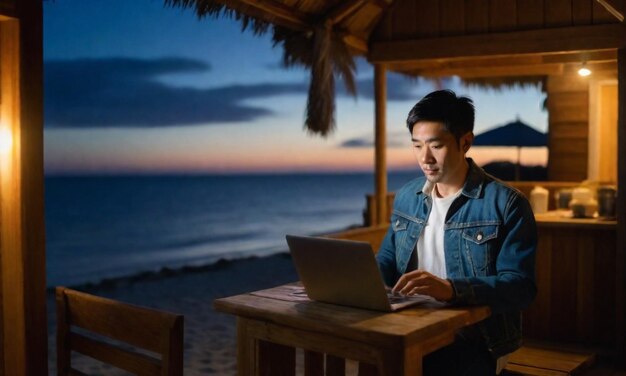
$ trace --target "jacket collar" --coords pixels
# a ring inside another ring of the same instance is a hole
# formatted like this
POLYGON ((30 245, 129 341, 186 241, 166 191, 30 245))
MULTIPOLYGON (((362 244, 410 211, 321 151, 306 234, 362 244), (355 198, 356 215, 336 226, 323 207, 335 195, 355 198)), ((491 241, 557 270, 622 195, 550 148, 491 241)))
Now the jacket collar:
MULTIPOLYGON (((485 174, 483 170, 475 164, 475 162, 470 158, 466 158, 469 166, 468 173, 464 185, 463 185, 461 194, 473 199, 479 198, 482 192, 484 182, 485 178, 485 174)), ((427 196, 430 196, 435 185, 426 179, 424 179, 424 182, 421 187, 418 187, 417 194, 423 194, 427 196)))

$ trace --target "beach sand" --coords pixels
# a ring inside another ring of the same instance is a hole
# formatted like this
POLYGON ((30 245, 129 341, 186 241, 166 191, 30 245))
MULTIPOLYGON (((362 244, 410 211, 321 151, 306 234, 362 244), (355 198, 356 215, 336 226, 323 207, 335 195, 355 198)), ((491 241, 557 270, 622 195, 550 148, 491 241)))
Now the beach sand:
MULTIPOLYGON (((146 273, 136 276, 107 281, 95 286, 81 286, 75 288, 89 293, 143 306, 164 310, 184 315, 184 375, 236 375, 236 345, 235 320, 233 316, 215 312, 211 306, 214 299, 271 287, 298 280, 298 278, 289 255, 285 252, 267 257, 249 258, 231 261, 222 261, 210 266, 177 270, 163 270, 158 273, 146 273)), ((50 375, 56 374, 56 320, 54 296, 51 290, 48 297, 49 356, 50 375)), ((125 375, 126 373, 77 355, 74 359, 78 368, 91 375, 125 375)))

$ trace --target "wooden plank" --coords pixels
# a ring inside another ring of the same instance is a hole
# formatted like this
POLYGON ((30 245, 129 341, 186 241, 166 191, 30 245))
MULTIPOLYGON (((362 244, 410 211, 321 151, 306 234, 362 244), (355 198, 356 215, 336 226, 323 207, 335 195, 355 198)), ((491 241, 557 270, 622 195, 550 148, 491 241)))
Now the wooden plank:
POLYGON ((538 227, 538 245, 536 253, 536 266, 535 273, 537 292, 536 298, 529 308, 523 314, 523 334, 525 338, 541 338, 550 330, 550 323, 548 319, 550 317, 552 308, 550 292, 552 288, 551 282, 552 268, 552 257, 553 237, 550 232, 538 227))
POLYGON ((618 154, 617 158, 618 164, 617 220, 616 271, 616 304, 615 308, 617 318, 615 334, 617 359, 621 367, 626 366, 626 340, 623 334, 625 330, 626 310, 624 307, 624 298, 626 294, 626 185, 626 102, 626 60, 626 49, 622 48, 618 50, 618 98, 621 98, 618 103, 618 154))
POLYGON ((587 91, 569 91, 567 92, 550 92, 548 103, 551 108, 567 107, 571 106, 580 107, 587 107, 589 104, 589 95, 587 91))
POLYGON ((615 16, 608 11, 606 7, 601 4, 597 1, 593 1, 592 6, 593 24, 604 24, 614 22, 618 22, 615 16))
POLYGON ((544 0, 517 0, 517 28, 521 30, 541 28, 544 26, 544 0))
POLYGON ((415 22, 415 34, 410 37, 434 37, 438 36, 440 32, 439 15, 440 14, 439 7, 439 0, 415 0, 414 3, 418 5, 413 10, 415 17, 413 22, 415 22))
POLYGON ((574 256, 579 243, 575 239, 576 230, 566 230, 554 230, 554 243, 561 245, 552 249, 554 260, 560 260, 552 265, 552 271, 551 284, 553 288, 551 292, 551 303, 555 309, 551 310, 550 320, 551 326, 549 331, 550 335, 549 339, 557 341, 570 341, 575 338, 576 320, 575 315, 570 313, 576 312, 576 294, 575 289, 577 278, 577 260, 574 256), (571 314, 562 314, 566 312, 571 314))
MULTIPOLYGON (((12 252, 23 262, 24 305, 23 315, 27 325, 26 330, 21 336, 25 341, 26 375, 42 375, 47 374, 48 343, 47 334, 48 325, 46 307, 46 268, 44 208, 43 127, 43 25, 42 2, 37 0, 20 0, 15 2, 20 21, 19 30, 20 71, 19 114, 19 143, 18 147, 20 163, 14 179, 21 180, 20 195, 7 198, 20 201, 14 208, 22 212, 15 216, 14 220, 20 220, 21 231, 14 232, 12 236, 21 236, 22 249, 12 248, 12 252)), ((20 343, 19 338, 7 337, 12 347, 20 343)), ((5 374, 19 374, 6 363, 4 365, 11 371, 5 374)), ((8 287, 12 289, 17 287, 12 283, 8 287)), ((9 119, 2 118, 3 123, 9 119)))
POLYGON ((375 376, 380 375, 376 366, 371 364, 360 362, 359 365, 358 372, 358 376, 375 376))
POLYGON ((65 290, 66 297, 68 304, 68 312, 72 325, 91 331, 102 334, 154 352, 160 353, 162 349, 160 341, 164 332, 173 327, 177 321, 181 320, 182 316, 132 305, 71 290, 65 290))
POLYGON ((572 4, 571 0, 549 0, 545 2, 545 27, 562 27, 572 25, 572 4))
POLYGON ((594 283, 596 270, 594 267, 594 261, 596 257, 604 257, 605 255, 598 252, 602 250, 595 248, 595 240, 589 231, 585 231, 584 234, 590 234, 586 236, 581 236, 576 254, 578 259, 577 278, 576 290, 577 294, 576 299, 576 339, 585 343, 590 343, 593 339, 595 332, 595 325, 596 320, 602 320, 602 317, 595 317, 594 311, 596 295, 594 293, 596 289, 594 283))
POLYGON ((550 123, 557 122, 567 122, 572 123, 583 122, 587 122, 589 117, 589 111, 587 107, 568 106, 564 105, 561 105, 557 107, 549 107, 549 111, 550 123))
POLYGON ((510 355, 509 362, 513 364, 563 372, 566 374, 570 374, 587 367, 595 361, 595 355, 590 352, 576 352, 559 349, 555 349, 543 347, 537 347, 525 345, 510 355))
POLYGON ((514 30, 517 25, 517 4, 516 0, 499 0, 497 1, 490 1, 489 17, 490 31, 505 31, 514 30))
POLYGON ((476 34, 487 33, 489 30, 489 0, 465 0, 465 30, 467 34, 476 34))
MULTIPOLYGON (((1 155, 0 168, 2 172, 0 176, 0 244, 2 268, 2 288, 3 332, 4 370, 5 374, 26 374, 28 337, 26 332, 27 322, 26 300, 29 299, 26 284, 29 265, 24 262, 25 250, 22 242, 21 211, 21 159, 15 146, 1 155)), ((0 91, 2 100, 0 104, 0 116, 8 131, 14 137, 20 133, 20 97, 21 93, 20 78, 21 67, 19 25, 18 20, 0 21, 0 91)))
POLYGON ((588 25, 593 23, 592 1, 586 0, 572 0, 572 23, 575 25, 588 25))
POLYGON ((616 245, 617 235, 615 230, 606 230, 596 236, 602 242, 594 242, 594 247, 597 254, 594 260, 593 268, 598 272, 593 275, 594 296, 597 297, 594 302, 593 310, 593 314, 595 318, 593 325, 593 343, 605 344, 609 348, 615 345, 616 341, 615 334, 618 333, 617 328, 618 319, 616 307, 620 304, 616 301, 616 294, 618 290, 618 261, 616 255, 616 245))
POLYGON ((295 348, 291 346, 287 346, 261 340, 258 341, 259 371, 259 376, 272 376, 276 375, 293 376, 295 375, 295 348))
POLYGON ((345 376, 345 359, 343 358, 327 354, 326 357, 326 376, 345 376))
POLYGON ((565 376, 569 375, 568 373, 559 371, 551 370, 529 366, 512 363, 508 363, 504 370, 512 373, 512 375, 517 375, 540 376, 565 376))
POLYGON ((550 146, 551 152, 555 153, 568 155, 568 157, 574 155, 579 155, 586 158, 587 154, 588 139, 569 139, 565 142, 562 138, 561 141, 550 146))
POLYGON ((586 50, 597 50, 617 48, 624 44, 622 24, 609 24, 607 25, 579 26, 538 30, 531 30, 488 34, 394 41, 386 41, 372 42, 370 47, 369 60, 374 63, 385 63, 438 58, 449 58, 520 54, 543 53, 550 53, 586 50))
POLYGON ((258 364, 257 357, 257 346, 258 342, 254 337, 250 335, 249 324, 250 326, 250 320, 239 317, 237 319, 237 372, 238 376, 258 375, 257 364, 258 364))
POLYGON ((587 91, 589 87, 588 80, 585 80, 567 75, 561 76, 549 76, 547 82, 546 88, 548 93, 552 94, 557 92, 578 91, 587 91))
POLYGON ((566 140, 574 138, 575 139, 587 139, 589 135, 587 123, 581 122, 554 122, 550 124, 550 140, 552 140, 559 143, 566 140))
POLYGON ((43 187, 43 80, 42 2, 35 0, 23 0, 12 4, 11 9, 5 8, 0 23, 1 93, 2 123, 14 136, 14 147, 1 157, 0 230, 0 273, 2 293, 0 335, 1 366, 3 374, 40 375, 47 373, 47 346, 46 291, 43 187))
POLYGON ((596 0, 601 5, 612 15, 620 22, 624 22, 624 16, 622 0, 596 0))
POLYGON ((70 339, 71 347, 77 352, 98 360, 112 365, 137 375, 156 375, 161 374, 161 364, 159 360, 143 354, 131 351, 106 343, 96 341, 92 339, 76 333, 70 333, 70 339))
POLYGON ((465 33, 465 14, 464 1, 452 0, 440 0, 440 35, 444 36, 447 35, 459 35, 465 33))
POLYGON ((316 351, 304 350, 304 376, 324 376, 324 354, 316 351))
MULTIPOLYGON (((329 361, 327 354, 332 354, 336 357, 329 362, 334 363, 330 368, 337 367, 337 363, 343 363, 345 358, 370 363, 375 363, 380 356, 379 351, 376 347, 377 343, 368 343, 356 341, 332 334, 328 334, 322 333, 274 324, 254 320, 250 320, 248 324, 248 337, 280 344, 284 344, 325 355, 327 365, 329 361)), ((328 371, 328 365, 325 370, 328 371)), ((379 346, 383 348, 386 346, 379 346)))
POLYGON ((416 29, 420 26, 420 20, 416 20, 416 3, 412 0, 399 0, 397 4, 392 9, 392 16, 393 20, 392 25, 392 39, 401 38, 405 38, 416 35, 419 35, 419 30, 416 29))
POLYGON ((563 73, 563 64, 554 63, 552 64, 518 65, 498 66, 463 67, 457 68, 442 68, 420 69, 414 70, 424 75, 439 77, 443 77, 457 75, 464 78, 487 77, 522 76, 538 76, 557 75, 563 73))

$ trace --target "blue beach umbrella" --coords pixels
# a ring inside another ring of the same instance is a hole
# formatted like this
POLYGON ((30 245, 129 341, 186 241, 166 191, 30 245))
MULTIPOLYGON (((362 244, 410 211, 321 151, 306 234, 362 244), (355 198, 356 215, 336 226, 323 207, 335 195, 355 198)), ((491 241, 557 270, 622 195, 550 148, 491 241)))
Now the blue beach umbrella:
POLYGON ((486 146, 513 147, 517 147, 516 180, 519 180, 519 175, 520 155, 522 147, 540 147, 547 146, 547 134, 538 131, 529 125, 521 121, 518 117, 515 121, 505 124, 505 125, 493 128, 475 136, 473 146, 486 146))

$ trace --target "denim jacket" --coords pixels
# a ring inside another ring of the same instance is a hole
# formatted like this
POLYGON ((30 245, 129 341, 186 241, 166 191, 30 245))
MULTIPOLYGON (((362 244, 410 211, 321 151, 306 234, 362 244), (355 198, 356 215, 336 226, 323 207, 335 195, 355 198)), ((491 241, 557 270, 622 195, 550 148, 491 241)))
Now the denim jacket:
MULTIPOLYGON (((521 346, 521 311, 532 302, 536 294, 534 270, 537 238, 536 224, 529 203, 521 193, 486 173, 468 158, 469 171, 461 193, 452 204, 446 216, 444 228, 444 250, 447 276, 456 294, 452 304, 465 305, 488 305, 492 312, 492 316, 465 330, 485 344, 495 358, 513 351, 521 346)), ((432 199, 428 193, 429 184, 423 176, 408 183, 396 193, 390 227, 376 256, 379 268, 387 285, 393 286, 401 275, 415 268, 412 264, 416 258, 416 243, 422 232, 430 212, 432 199)))

